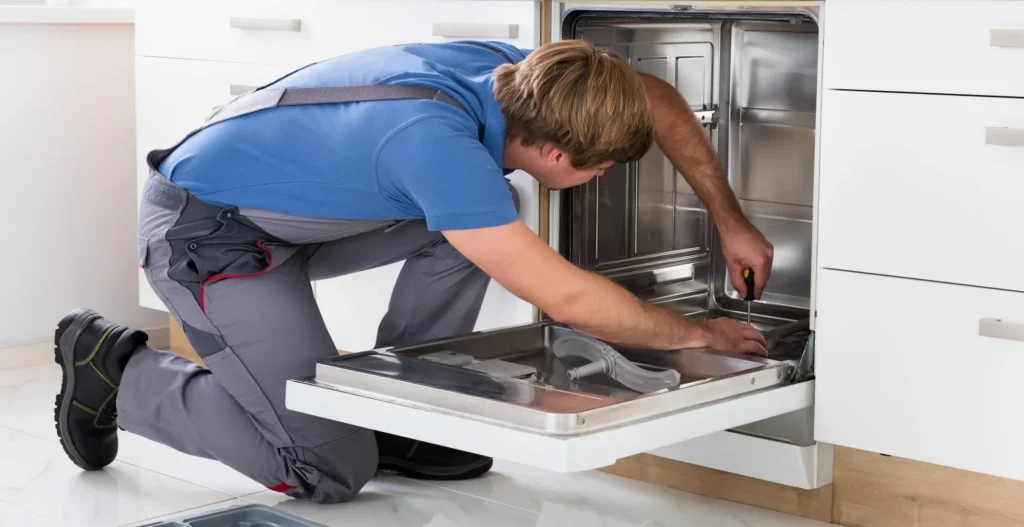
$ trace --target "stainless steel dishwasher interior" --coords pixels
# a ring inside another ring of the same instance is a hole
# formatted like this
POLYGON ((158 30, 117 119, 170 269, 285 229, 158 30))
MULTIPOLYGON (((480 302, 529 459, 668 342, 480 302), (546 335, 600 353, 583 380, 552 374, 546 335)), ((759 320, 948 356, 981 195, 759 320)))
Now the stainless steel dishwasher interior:
MULTIPOLYGON (((562 26, 563 38, 581 39, 619 53, 637 70, 660 78, 675 86, 699 116, 745 214, 775 247, 775 260, 763 299, 752 304, 752 323, 766 333, 788 326, 796 331, 773 341, 772 359, 800 359, 803 378, 813 378, 813 336, 805 325, 810 313, 813 199, 818 67, 818 27, 812 13, 768 8, 680 10, 583 10, 567 13, 562 26)), ((617 166, 585 185, 562 193, 558 239, 561 251, 579 266, 607 275, 649 302, 701 319, 725 316, 745 320, 746 303, 731 284, 717 232, 698 197, 657 146, 639 162, 617 166)), ((813 409, 807 409, 738 428, 733 431, 806 446, 813 443, 813 409)))
MULTIPOLYGON (((811 257, 818 48, 817 26, 807 17, 778 21, 733 19, 672 21, 670 13, 651 20, 649 14, 616 17, 615 11, 601 11, 595 17, 579 16, 572 25, 571 36, 617 52, 636 69, 672 83, 696 111, 705 116, 714 115, 712 124, 704 126, 747 217, 775 246, 775 260, 764 298, 752 304, 753 323, 764 331, 809 316, 812 261, 811 257)), ((732 286, 717 233, 702 202, 657 146, 637 163, 615 166, 601 177, 563 193, 559 239, 562 252, 578 265, 611 277, 647 301, 700 318, 722 316, 745 317, 746 303, 732 286)))

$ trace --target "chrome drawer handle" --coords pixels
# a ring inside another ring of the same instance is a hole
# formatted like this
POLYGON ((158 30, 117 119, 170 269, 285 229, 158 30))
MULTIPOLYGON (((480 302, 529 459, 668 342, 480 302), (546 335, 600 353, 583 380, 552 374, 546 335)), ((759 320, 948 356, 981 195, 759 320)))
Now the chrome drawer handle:
POLYGON ((240 84, 231 84, 229 87, 229 91, 230 95, 235 96, 241 95, 252 91, 256 89, 256 86, 240 84))
POLYGON ((255 30, 263 30, 280 31, 297 32, 301 31, 301 19, 285 19, 263 18, 241 17, 230 17, 230 26, 232 29, 255 30))
POLYGON ((1024 342, 1024 324, 1009 322, 994 318, 984 318, 979 321, 979 336, 1022 342, 1024 342))
POLYGON ((519 28, 518 24, 498 24, 476 23, 433 23, 432 30, 432 35, 436 37, 455 38, 493 38, 497 39, 518 38, 519 34, 519 28))
POLYGON ((1024 147, 1024 129, 1019 128, 997 127, 988 127, 986 130, 986 144, 991 145, 1024 147))
POLYGON ((990 32, 990 46, 994 47, 1015 48, 1024 48, 1024 30, 1002 29, 992 29, 990 32))

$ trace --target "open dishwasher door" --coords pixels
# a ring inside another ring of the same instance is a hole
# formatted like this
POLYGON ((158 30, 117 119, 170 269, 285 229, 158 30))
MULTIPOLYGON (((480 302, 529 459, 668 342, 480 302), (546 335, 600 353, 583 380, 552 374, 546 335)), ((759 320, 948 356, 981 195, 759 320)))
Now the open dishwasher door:
POLYGON ((560 326, 543 322, 406 347, 338 356, 318 363, 315 378, 289 382, 286 405, 291 409, 347 423, 550 470, 567 472, 593 469, 614 464, 618 459, 717 431, 811 406, 814 383, 792 383, 797 372, 797 363, 726 355, 702 350, 659 352, 644 350, 618 350, 630 363, 654 376, 676 371, 675 380, 640 393, 616 372, 577 377, 573 373, 595 362, 580 354, 557 355, 566 336, 587 338, 560 326))
MULTIPOLYGON (((764 298, 753 305, 751 322, 774 342, 768 359, 695 350, 664 352, 613 347, 587 338, 548 320, 414 345, 339 356, 318 363, 315 377, 288 381, 287 405, 291 410, 549 470, 568 472, 606 467, 623 458, 645 452, 683 459, 686 454, 671 454, 693 440, 734 445, 769 436, 786 436, 792 427, 802 427, 813 406, 812 236, 819 50, 815 9, 773 8, 681 10, 677 8, 581 9, 561 13, 563 38, 581 38, 616 51, 637 69, 675 84, 701 120, 749 220, 775 245, 776 259, 764 298), (599 364, 603 356, 619 367, 599 364)), ((714 227, 699 199, 657 146, 638 162, 617 166, 584 185, 553 194, 550 212, 551 244, 572 263, 612 279, 646 301, 695 318, 732 317, 746 321, 746 304, 731 285, 714 227)), ((811 475, 780 482, 809 489, 828 482, 811 475)), ((795 448, 770 455, 806 457, 807 444, 789 444, 795 448)))

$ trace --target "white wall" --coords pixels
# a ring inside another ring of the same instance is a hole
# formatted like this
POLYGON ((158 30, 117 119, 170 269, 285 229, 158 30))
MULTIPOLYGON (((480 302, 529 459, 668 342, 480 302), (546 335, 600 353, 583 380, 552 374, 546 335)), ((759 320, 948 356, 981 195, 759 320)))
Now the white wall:
POLYGON ((57 321, 74 307, 89 307, 120 323, 136 327, 166 326, 166 314, 138 307, 137 283, 133 33, 132 26, 0 25, 0 348, 50 340, 57 321))

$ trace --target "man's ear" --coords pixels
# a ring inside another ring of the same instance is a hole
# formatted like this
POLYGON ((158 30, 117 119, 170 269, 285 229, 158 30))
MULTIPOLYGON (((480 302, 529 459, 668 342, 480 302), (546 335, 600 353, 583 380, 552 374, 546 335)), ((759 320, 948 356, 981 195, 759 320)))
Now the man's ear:
POLYGON ((550 143, 545 143, 542 147, 542 153, 545 160, 552 165, 556 165, 562 162, 565 158, 565 153, 550 143))

